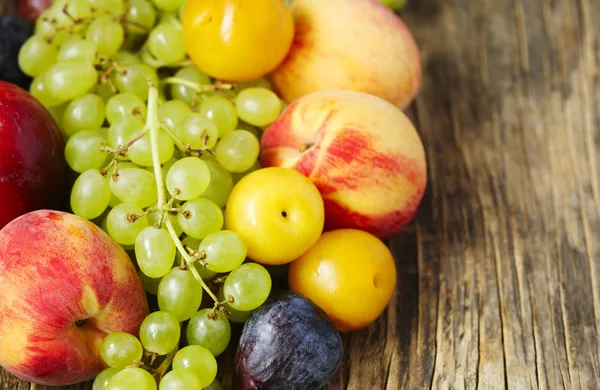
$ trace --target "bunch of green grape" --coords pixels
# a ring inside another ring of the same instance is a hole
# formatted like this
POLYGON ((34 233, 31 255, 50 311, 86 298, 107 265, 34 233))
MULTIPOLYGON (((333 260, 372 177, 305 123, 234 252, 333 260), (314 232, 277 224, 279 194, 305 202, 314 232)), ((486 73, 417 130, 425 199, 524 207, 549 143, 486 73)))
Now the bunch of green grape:
POLYGON ((225 350, 230 340, 230 322, 242 323, 267 299, 271 289, 271 276, 261 265, 246 261, 247 248, 239 234, 224 229, 224 208, 234 184, 249 173, 259 168, 260 132, 277 119, 285 107, 265 78, 235 85, 211 78, 192 65, 186 56, 180 19, 185 0, 57 0, 40 16, 33 36, 22 47, 18 60, 23 71, 34 78, 30 91, 54 116, 66 140, 65 157, 70 168, 77 176, 71 191, 70 205, 73 213, 94 222, 103 229, 131 255, 146 291, 157 296, 158 310, 145 319, 140 330, 140 340, 121 334, 110 335, 103 346, 103 358, 110 367, 97 378, 93 389, 155 389, 157 374, 140 355, 144 349, 149 356, 172 359, 174 369, 158 380, 161 389, 192 389, 199 381, 205 388, 213 383, 216 364, 213 360, 225 350), (155 105, 160 126, 154 140, 148 129, 150 105, 155 105), (180 350, 182 325, 185 321, 187 346, 180 350), (207 295, 215 302, 212 307, 200 308, 207 295), (159 90, 157 101, 149 101, 153 85, 159 90), (177 387, 177 383, 191 383, 190 387, 177 387))

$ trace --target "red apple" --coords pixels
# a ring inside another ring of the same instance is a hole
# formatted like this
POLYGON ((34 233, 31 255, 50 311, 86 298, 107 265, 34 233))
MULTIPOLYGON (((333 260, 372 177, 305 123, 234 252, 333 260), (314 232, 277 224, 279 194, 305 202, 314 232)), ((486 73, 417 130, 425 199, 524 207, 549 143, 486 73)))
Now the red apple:
POLYGON ((15 218, 30 211, 46 208, 53 209, 62 209, 68 200, 67 167, 64 157, 64 142, 57 124, 48 110, 26 91, 12 84, 0 81, 0 229, 15 218))
POLYGON ((261 142, 262 149, 261 162, 263 167, 277 166, 295 169, 312 180, 320 191, 325 203, 325 230, 348 228, 363 230, 382 238, 400 231, 414 216, 422 199, 427 179, 425 154, 421 140, 412 123, 400 109, 383 99, 366 93, 350 91, 319 91, 294 101, 263 134, 261 142))
POLYGON ((141 323, 148 313, 148 306, 143 287, 134 267, 126 252, 96 225, 80 217, 58 211, 38 210, 21 216, 4 227, 0 232, 0 341, 0 365, 19 378, 42 385, 62 386, 93 379, 104 367, 98 350, 104 337, 110 332, 122 331, 137 335, 141 323))
POLYGON ((271 81, 278 92, 288 103, 314 91, 340 89, 366 92, 383 98, 403 109, 411 103, 420 88, 422 67, 419 50, 411 33, 403 21, 379 0, 294 0, 291 7, 295 22, 295 36, 291 49, 282 63, 271 75, 271 81))

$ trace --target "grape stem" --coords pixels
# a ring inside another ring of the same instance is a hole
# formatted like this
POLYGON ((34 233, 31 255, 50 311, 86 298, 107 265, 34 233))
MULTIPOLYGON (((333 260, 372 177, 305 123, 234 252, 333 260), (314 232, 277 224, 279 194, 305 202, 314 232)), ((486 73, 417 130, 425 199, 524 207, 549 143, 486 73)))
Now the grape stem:
MULTIPOLYGON (((148 103, 147 120, 145 129, 149 130, 154 173, 158 195, 158 206, 162 213, 171 208, 171 207, 166 201, 160 162, 158 144, 158 133, 161 126, 158 114, 158 90, 149 79, 150 86, 148 103)), ((168 231, 179 252, 184 260, 186 266, 193 275, 217 305, 219 300, 206 284, 199 274, 194 265, 194 261, 190 256, 183 246, 174 228, 170 219, 166 217, 165 222, 168 231)))

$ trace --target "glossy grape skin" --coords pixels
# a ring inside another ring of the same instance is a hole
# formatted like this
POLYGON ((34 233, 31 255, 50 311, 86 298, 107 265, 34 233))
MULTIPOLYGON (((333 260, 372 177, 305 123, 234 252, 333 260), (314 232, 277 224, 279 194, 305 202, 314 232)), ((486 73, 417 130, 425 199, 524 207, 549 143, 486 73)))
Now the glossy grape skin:
MULTIPOLYGON (((150 139, 150 133, 148 132, 139 140, 129 147, 128 152, 128 156, 130 160, 138 165, 146 167, 153 166, 152 149, 150 139)), ((157 146, 159 159, 159 163, 163 164, 169 160, 173 156, 175 148, 173 140, 162 128, 157 134, 158 138, 157 146)))
POLYGON ((263 127, 271 124, 277 120, 281 112, 281 103, 279 97, 272 91, 262 88, 249 88, 240 92, 236 99, 236 106, 239 117, 244 121, 254 126, 263 127))
POLYGON ((186 117, 193 112, 189 105, 181 101, 177 100, 171 100, 159 105, 158 111, 160 120, 165 122, 165 124, 170 130, 176 131, 178 124, 186 117))
POLYGON ((177 135, 184 144, 195 150, 211 149, 216 145, 218 138, 218 129, 215 124, 204 116, 195 113, 185 117, 178 125, 176 129, 177 135))
MULTIPOLYGON (((228 318, 230 322, 235 323, 242 324, 246 322, 252 313, 252 311, 240 311, 233 308, 227 303, 224 306, 225 310, 227 310, 228 314, 228 318)), ((226 301, 226 298, 223 292, 223 286, 221 285, 217 295, 218 299, 222 302, 226 301)))
MULTIPOLYGON (((29 91, 37 100, 47 108, 55 108, 60 106, 64 104, 64 101, 59 99, 55 99, 50 93, 46 85, 46 80, 48 74, 44 73, 39 76, 33 79, 30 85, 29 91)), ((53 116, 57 119, 57 123, 62 121, 64 110, 54 116, 55 112, 52 112, 53 116)), ((62 122, 58 124, 62 127, 62 122)), ((66 105, 63 106, 66 108, 66 105)))
POLYGON ((149 315, 142 323, 140 329, 140 339, 144 348, 148 351, 156 353, 160 355, 165 355, 174 350, 178 345, 181 331, 179 323, 174 315, 166 312, 158 311, 149 315))
POLYGON ((150 51, 154 57, 166 64, 174 64, 184 60, 186 55, 185 46, 183 40, 183 32, 177 27, 167 24, 162 23, 155 27, 148 38, 148 45, 150 51))
POLYGON ((83 172, 76 180, 71 191, 71 207, 74 214, 90 220, 99 217, 106 209, 109 203, 111 194, 108 178, 102 176, 100 172, 94 169, 83 172))
POLYGON ((158 292, 158 287, 160 283, 161 279, 162 278, 151 278, 146 275, 140 270, 138 274, 146 292, 152 295, 156 296, 158 292))
POLYGON ((216 320, 209 317, 213 309, 203 309, 194 315, 189 321, 186 333, 188 341, 190 345, 199 345, 209 350, 215 357, 220 355, 225 350, 229 343, 231 336, 231 327, 229 322, 224 314, 217 311, 215 312, 216 320))
POLYGON ((153 175, 146 170, 137 168, 118 168, 118 179, 110 178, 110 184, 111 190, 114 195, 122 201, 135 204, 143 209, 156 203, 157 199, 157 194, 156 183, 153 175))
POLYGON ((93 62, 96 58, 97 49, 96 44, 92 41, 88 39, 84 39, 78 36, 73 36, 65 41, 58 52, 57 61, 58 62, 76 58, 83 58, 93 62))
POLYGON ((145 102, 147 101, 150 87, 148 81, 149 80, 157 87, 159 84, 158 76, 155 70, 146 64, 135 63, 123 66, 124 73, 118 72, 113 72, 112 77, 116 86, 121 93, 126 92, 132 93, 145 102))
POLYGON ((178 200, 188 200, 197 198, 205 191, 209 184, 210 180, 210 171, 206 163, 202 160, 196 157, 186 157, 174 163, 167 174, 166 183, 167 191, 178 200))
POLYGON ((118 121, 112 124, 109 128, 107 136, 108 145, 113 149, 117 149, 120 147, 125 145, 143 130, 144 124, 141 120, 135 117, 129 116, 118 121))
POLYGON ((156 390, 157 388, 155 380, 149 372, 141 368, 134 367, 136 368, 127 368, 121 371, 112 377, 108 383, 106 390, 156 390))
POLYGON ((234 185, 232 177, 230 173, 213 160, 208 160, 206 163, 210 171, 210 181, 208 186, 202 195, 202 197, 210 200, 216 203, 220 207, 224 207, 231 192, 234 185))
POLYGON ((198 239, 203 239, 207 236, 218 231, 223 227, 224 219, 221 209, 213 202, 207 199, 199 198, 185 203, 181 208, 178 218, 179 223, 185 233, 189 236, 198 239))
POLYGON ((127 31, 137 34, 147 33, 151 30, 155 23, 157 18, 156 10, 151 3, 145 0, 128 0, 128 9, 126 15, 126 19, 133 23, 126 23, 126 27, 127 31))
POLYGON ((164 12, 168 12, 177 10, 178 9, 185 4, 186 0, 153 0, 153 2, 158 9, 164 12))
POLYGON ((110 367, 101 371, 96 377, 93 382, 92 390, 105 390, 111 378, 122 370, 110 367))
POLYGON ((72 100, 68 105, 63 114, 62 127, 63 130, 69 137, 82 130, 96 129, 101 128, 105 118, 105 104, 100 96, 92 94, 86 94, 72 100))
POLYGON ((45 85, 52 97, 57 100, 66 101, 73 99, 86 93, 92 89, 98 80, 98 75, 92 62, 88 60, 79 58, 58 62, 48 69, 46 76, 45 85))
POLYGON ((163 378, 159 386, 159 390, 198 390, 202 389, 202 383, 196 374, 192 370, 186 369, 174 369, 166 374, 163 378))
POLYGON ((136 113, 139 115, 137 119, 146 118, 147 109, 146 104, 137 96, 131 93, 122 93, 113 96, 106 102, 106 117, 109 123, 113 124, 133 115, 136 113))
POLYGON ((203 347, 196 345, 189 345, 178 351, 173 360, 173 369, 177 370, 186 369, 192 370, 198 377, 201 381, 203 388, 208 386, 215 380, 217 373, 217 362, 215 358, 209 350, 203 347))
POLYGON ((98 53, 105 56, 110 57, 117 53, 123 44, 125 37, 125 32, 123 26, 112 17, 108 15, 98 17, 92 21, 86 32, 86 38, 95 43, 98 53))
POLYGON ((129 203, 121 203, 114 207, 109 213, 107 217, 107 230, 111 237, 121 245, 134 245, 136 241, 136 238, 140 232, 148 226, 147 218, 144 216, 136 218, 134 222, 128 221, 128 216, 133 215, 139 215, 143 214, 143 210, 137 205, 129 203))
POLYGON ((233 302, 229 302, 229 305, 237 310, 244 311, 254 310, 264 303, 268 297, 271 290, 272 283, 270 275, 264 267, 255 263, 246 263, 233 271, 229 274, 224 284, 223 288, 224 296, 228 299, 233 296, 233 302))
POLYGON ((168 312, 172 314, 181 322, 185 321, 192 317, 199 309, 202 298, 203 290, 201 284, 198 282, 190 271, 178 268, 174 268, 162 278, 158 290, 158 304, 160 310, 168 312))
POLYGON ((149 226, 140 232, 135 241, 135 252, 138 264, 142 272, 147 276, 151 278, 161 278, 167 274, 175 261, 176 249, 175 244, 166 229, 158 229, 153 226, 149 226))
POLYGON ((201 253, 205 253, 206 257, 207 268, 213 272, 222 273, 230 272, 240 266, 246 258, 247 252, 247 247, 239 234, 231 231, 223 230, 211 234, 204 238, 200 245, 199 250, 201 253))
MULTIPOLYGON (((174 77, 195 83, 201 86, 211 84, 210 78, 205 74, 195 67, 184 67, 177 71, 174 77)), ((194 89, 180 84, 173 84, 171 87, 171 94, 173 99, 180 100, 191 106, 193 104, 196 92, 194 89)))
POLYGON ((128 333, 122 332, 115 332, 107 335, 102 342, 100 350, 103 361, 111 367, 119 369, 123 369, 139 361, 141 361, 143 353, 143 349, 139 340, 134 336, 128 333))
POLYGON ((260 153, 260 144, 253 134, 245 130, 236 130, 226 135, 220 139, 215 151, 216 155, 216 159, 219 164, 229 172, 243 172, 251 168, 257 160, 260 153))
POLYGON ((58 55, 58 51, 56 46, 49 44, 39 35, 33 35, 24 43, 19 52, 18 62, 22 71, 29 76, 36 77, 48 70, 56 62, 58 55))
POLYGON ((207 98, 201 103, 199 113, 212 121, 217 126, 219 137, 222 137, 236 129, 238 122, 238 115, 234 104, 222 96, 215 95, 207 98))
POLYGON ((104 14, 109 13, 116 16, 120 16, 124 14, 125 10, 125 0, 87 0, 91 7, 96 10, 100 14, 104 14))
POLYGON ((91 131, 81 131, 69 138, 65 147, 65 158, 70 168, 75 172, 82 173, 91 169, 98 169, 102 168, 110 153, 102 150, 103 145, 105 145, 106 141, 99 132, 90 130, 91 131))
MULTIPOLYGON (((201 240, 191 237, 187 237, 182 240, 182 246, 186 249, 198 250, 201 240)), ((205 268, 203 268, 197 261, 194 265, 199 274, 202 279, 207 280, 212 278, 217 274, 205 268)), ((184 264, 184 259, 178 251, 176 258, 177 264, 184 264)))

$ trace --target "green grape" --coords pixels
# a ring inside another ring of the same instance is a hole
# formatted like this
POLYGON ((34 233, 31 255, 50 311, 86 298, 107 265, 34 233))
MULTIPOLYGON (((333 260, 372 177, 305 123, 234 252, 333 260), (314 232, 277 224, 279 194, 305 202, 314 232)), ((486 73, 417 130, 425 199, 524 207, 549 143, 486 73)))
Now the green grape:
MULTIPOLYGON (((178 220, 178 213, 174 212, 165 212, 165 223, 167 218, 170 220, 177 235, 179 238, 183 232, 178 220)), ((147 215, 148 219, 149 226, 156 226, 162 212, 160 211, 156 211, 147 215)), ((166 224, 163 223, 162 229, 166 229, 166 224)))
POLYGON ((141 63, 141 60, 139 56, 131 52, 127 51, 120 51, 111 57, 115 61, 121 66, 123 66, 133 64, 137 64, 141 63))
POLYGON ((57 61, 60 62, 71 59, 82 58, 94 62, 96 58, 96 53, 97 51, 96 44, 92 41, 88 39, 84 39, 78 36, 72 36, 63 43, 58 53, 57 61))
POLYGON ((141 360, 143 355, 143 349, 139 340, 134 336, 125 332, 115 332, 107 335, 101 344, 100 351, 102 359, 108 366, 119 369, 123 369, 141 360))
POLYGON ((107 15, 96 18, 90 25, 86 33, 86 37, 95 43, 98 53, 108 57, 115 55, 121 47, 125 38, 125 32, 123 26, 118 22, 114 20, 114 17, 107 15))
POLYGON ((194 199, 200 196, 207 189, 210 179, 210 171, 206 163, 202 160, 196 157, 186 157, 174 163, 167 175, 166 182, 167 191, 178 200, 185 200, 194 199))
POLYGON ((186 56, 186 49, 183 36, 183 31, 175 26, 168 24, 160 24, 153 29, 148 38, 148 46, 151 54, 160 61, 166 64, 174 64, 184 60, 186 56))
POLYGON ((215 161, 209 160, 210 161, 205 161, 210 171, 210 181, 208 187, 202 195, 202 197, 213 201, 220 207, 224 207, 233 188, 233 180, 230 173, 222 167, 215 161))
MULTIPOLYGON (((182 242, 183 247, 187 249, 191 249, 197 251, 199 247, 201 240, 190 237, 186 237, 182 242)), ((217 274, 205 268, 204 268, 198 263, 194 263, 194 265, 199 274, 201 278, 207 280, 212 278, 217 274)), ((176 257, 176 262, 179 264, 184 264, 185 262, 181 254, 180 255, 179 251, 176 257)))
POLYGON ((236 95, 246 89, 253 88, 260 88, 269 90, 273 89, 271 82, 265 76, 260 78, 240 83, 237 83, 233 89, 233 91, 236 95))
POLYGON ((176 317, 167 312, 158 311, 150 314, 145 318, 141 325, 139 333, 142 344, 147 351, 162 355, 166 355, 175 349, 179 343, 181 329, 176 317))
POLYGON ((48 69, 46 77, 46 87, 51 96, 55 99, 65 101, 74 99, 85 94, 89 91, 96 85, 98 78, 98 74, 92 62, 86 59, 76 58, 57 63, 48 69))
MULTIPOLYGON (((195 67, 185 67, 180 69, 176 72, 174 77, 195 83, 199 85, 207 85, 211 84, 210 77, 195 67)), ((174 100, 180 100, 191 106, 195 99, 196 91, 189 87, 178 84, 173 84, 171 87, 171 95, 174 100)))
POLYGON ((217 95, 209 97, 203 101, 200 107, 200 113, 212 121, 217 127, 219 131, 219 137, 222 137, 236 129, 238 122, 238 116, 235 105, 226 98, 217 95))
POLYGON ((157 16, 156 10, 152 4, 145 0, 128 0, 128 7, 126 17, 127 23, 125 24, 127 31, 136 34, 148 34, 156 22, 157 16))
POLYGON ((165 124, 168 128, 172 130, 176 130, 177 126, 182 120, 184 118, 191 114, 192 112, 191 108, 183 102, 178 100, 171 100, 173 101, 168 101, 160 105, 158 109, 158 112, 160 120, 165 122, 165 124))
POLYGON ((220 382, 216 379, 211 383, 211 384, 203 389, 204 390, 223 390, 223 388, 220 382))
POLYGON ((54 6, 43 11, 38 17, 35 24, 34 29, 34 34, 39 36, 44 39, 47 40, 51 38, 55 35, 56 29, 58 25, 52 22, 54 18, 55 11, 54 6))
POLYGON ((154 5, 160 10, 164 12, 168 12, 177 10, 179 7, 183 6, 186 2, 186 0, 153 0, 154 5))
POLYGON ((202 384, 202 388, 209 386, 216 378, 218 368, 216 359, 208 349, 198 345, 189 345, 178 351, 173 360, 173 370, 179 370, 188 369, 194 372, 200 380, 202 384))
POLYGON ((236 98, 236 108, 240 119, 252 125, 262 127, 272 124, 279 116, 281 112, 281 103, 279 97, 273 92, 264 88, 248 88, 240 92, 236 98))
POLYGON ((105 103, 106 104, 109 99, 115 95, 111 87, 108 83, 100 83, 99 82, 93 90, 93 91, 96 95, 100 96, 105 103))
POLYGON ((109 155, 107 152, 102 150, 102 146, 106 144, 106 142, 98 131, 93 131, 81 131, 70 137, 65 146, 65 158, 67 163, 72 170, 76 172, 81 173, 91 169, 101 169, 109 155))
POLYGON ((160 383, 159 390, 199 390, 203 387, 201 381, 196 374, 192 370, 184 369, 174 369, 166 374, 162 379, 160 383))
POLYGON ((58 54, 56 46, 49 44, 41 35, 33 35, 22 45, 18 55, 18 63, 21 70, 26 74, 32 77, 36 77, 47 71, 50 67, 56 63, 58 54))
POLYGON ((175 162, 167 174, 166 185, 169 192, 175 199, 182 200, 194 199, 200 196, 208 186, 210 179, 210 171, 205 162, 196 157, 187 157, 175 162))
POLYGON ((110 192, 109 179, 105 177, 97 170, 88 170, 83 173, 76 179, 71 192, 70 203, 73 213, 83 218, 90 220, 96 218, 102 214, 108 206, 110 198, 110 192))
POLYGON ((215 148, 216 159, 219 164, 229 172, 243 172, 251 168, 253 164, 257 161, 260 151, 260 144, 253 134, 245 130, 236 130, 222 137, 215 148))
POLYGON ((144 122, 137 118, 132 116, 127 116, 113 123, 109 128, 107 138, 108 144, 110 148, 115 149, 125 145, 143 130, 144 126, 144 122))
POLYGON ((213 202, 207 199, 199 198, 187 202, 180 208, 180 212, 178 218, 179 223, 185 233, 192 238, 202 239, 212 233, 219 231, 223 226, 224 220, 223 213, 220 208, 213 202))
POLYGON ((147 105, 137 96, 130 93, 121 93, 111 97, 106 104, 106 118, 110 124, 114 124, 129 117, 134 116, 138 119, 145 118, 147 111, 147 105))
POLYGON ((234 183, 237 184, 242 178, 255 171, 262 168, 260 161, 257 160, 253 165, 251 168, 246 171, 238 173, 232 172, 231 175, 232 178, 234 183))
MULTIPOLYGON (((117 71, 112 73, 113 80, 116 86, 121 93, 128 92, 137 96, 145 102, 147 101, 150 87, 148 81, 149 80, 156 86, 158 86, 159 82, 158 76, 156 71, 148 65, 140 63, 136 63, 123 66, 122 72, 117 71)), ((136 0, 140 2, 144 0, 136 0)))
POLYGON ((62 123, 63 129, 68 136, 72 136, 78 131, 86 129, 96 129, 101 127, 105 119, 105 104, 100 96, 92 94, 87 94, 76 98, 69 103, 64 113, 62 123))
POLYGON ((211 234, 205 237, 199 247, 199 251, 206 254, 206 258, 207 268, 212 271, 220 273, 230 272, 240 266, 245 260, 247 253, 247 247, 242 238, 238 233, 231 231, 223 230, 211 234))
POLYGON ((224 314, 212 309, 203 309, 194 315, 189 321, 186 333, 187 339, 190 345, 199 345, 209 350, 215 357, 220 355, 228 346, 231 336, 231 327, 229 322, 224 314))
POLYGON ((108 383, 106 390, 156 390, 157 388, 156 381, 152 375, 147 371, 141 368, 134 367, 132 368, 126 368, 113 376, 108 383))
MULTIPOLYGON (((228 318, 230 322, 241 324, 245 323, 251 315, 252 311, 240 311, 233 308, 228 304, 226 303, 224 306, 228 313, 228 318)), ((226 301, 226 299, 223 290, 223 285, 221 285, 217 295, 218 299, 222 302, 226 301)))
POLYGON ((92 8, 92 9, 96 10, 96 14, 102 14, 109 13, 115 16, 120 16, 124 14, 125 10, 125 0, 87 0, 92 8))
POLYGON ((162 278, 151 278, 146 275, 140 270, 138 273, 138 275, 143 285, 146 292, 155 296, 157 295, 158 291, 158 287, 160 283, 161 279, 162 278))
POLYGON ((163 277, 169 272, 174 263, 176 252, 176 247, 169 233, 164 229, 159 229, 153 226, 148 226, 140 232, 135 241, 135 253, 140 270, 149 277, 154 279, 163 277))
MULTIPOLYGON (((47 73, 43 73, 32 80, 30 87, 30 91, 31 95, 37 99, 41 104, 48 108, 53 108, 58 106, 64 103, 64 101, 55 98, 51 95, 46 86, 47 73)), ((62 113, 59 117, 60 121, 62 121, 62 113)))
POLYGON ((232 308, 242 311, 251 311, 263 304, 270 294, 272 283, 269 272, 261 265, 254 263, 246 263, 237 268, 228 275, 223 287, 223 292, 228 301, 231 296, 235 300, 228 303, 232 308))
POLYGON ((218 138, 218 130, 215 124, 205 117, 199 114, 194 113, 187 116, 179 123, 176 129, 178 138, 186 145, 195 150, 211 149, 216 145, 218 138))
POLYGON ((389 7, 393 10, 396 11, 402 9, 408 2, 408 0, 379 0, 380 2, 389 7))
POLYGON ((185 321, 192 317, 199 309, 203 292, 202 285, 198 282, 190 271, 178 268, 174 268, 163 277, 158 289, 158 305, 160 310, 171 313, 181 322, 185 321))
POLYGON ((141 231, 145 229, 148 225, 146 216, 142 216, 144 211, 137 205, 130 203, 121 203, 114 207, 109 213, 106 219, 107 231, 116 242, 122 245, 134 245, 137 237, 141 231), (133 216, 137 216, 137 218, 132 218, 133 216))
POLYGON ((238 125, 238 130, 245 130, 250 132, 251 133, 260 141, 262 134, 262 133, 261 129, 242 121, 240 121, 238 125))
MULTIPOLYGON (((62 118, 67 105, 68 104, 64 103, 62 104, 57 106, 51 107, 47 107, 48 110, 51 114, 57 123, 59 127, 59 130, 62 126, 62 118)), ((60 130, 61 134, 63 137, 66 142, 67 136, 64 132, 65 131, 60 130)))
POLYGON ((118 169, 118 177, 110 179, 110 185, 112 193, 123 202, 135 204, 143 208, 153 205, 157 202, 157 190, 154 176, 146 170, 138 168, 125 168, 123 169, 118 169))
POLYGON ((88 0, 54 0, 54 6, 61 15, 67 22, 65 23, 71 24, 73 23, 72 18, 77 20, 82 19, 90 18, 92 16, 92 12, 91 7, 88 0), (67 7, 68 15, 61 10, 65 8, 65 6, 67 7))
MULTIPOLYGON (((148 167, 153 165, 152 150, 150 138, 150 133, 148 132, 139 140, 129 147, 128 152, 128 156, 131 161, 141 166, 148 167)), ((174 153, 175 146, 172 139, 164 130, 160 129, 158 133, 158 140, 157 145, 160 164, 162 164, 170 160, 174 153)))
POLYGON ((172 26, 177 28, 180 30, 184 29, 183 28, 182 24, 177 15, 175 12, 165 12, 167 13, 162 13, 157 24, 159 25, 164 24, 172 26))
POLYGON ((110 367, 100 372, 93 381, 92 390, 105 390, 111 378, 122 370, 110 367))

